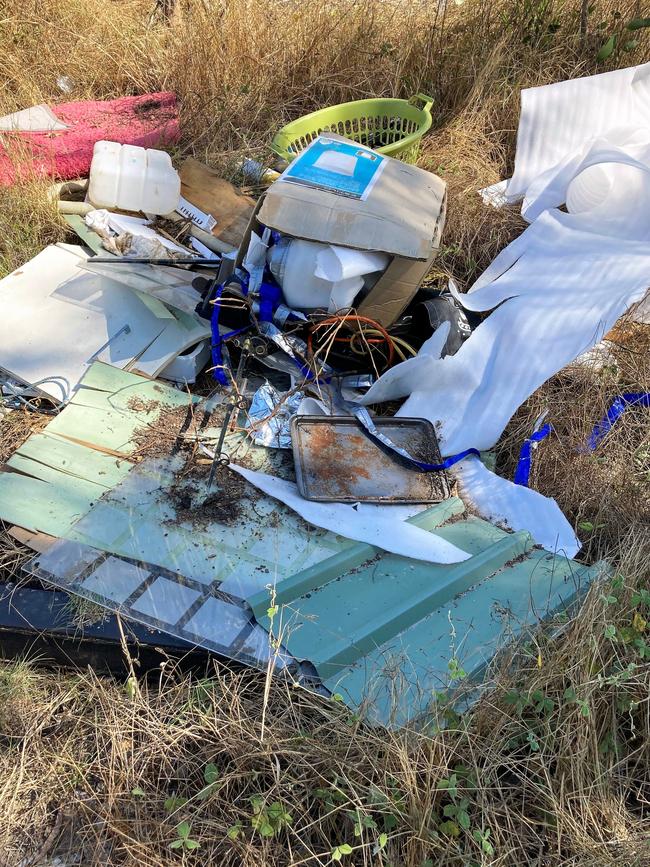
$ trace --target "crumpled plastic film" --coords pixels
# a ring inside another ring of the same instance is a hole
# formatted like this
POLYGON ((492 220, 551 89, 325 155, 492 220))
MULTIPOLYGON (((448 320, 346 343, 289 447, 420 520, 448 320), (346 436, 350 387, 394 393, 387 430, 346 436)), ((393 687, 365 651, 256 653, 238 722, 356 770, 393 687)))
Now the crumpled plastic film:
POLYGON ((248 413, 248 419, 246 427, 252 431, 253 442, 257 445, 273 448, 291 449, 291 442, 290 424, 292 416, 298 412, 303 396, 302 392, 297 392, 293 394, 281 394, 268 381, 255 392, 248 413))

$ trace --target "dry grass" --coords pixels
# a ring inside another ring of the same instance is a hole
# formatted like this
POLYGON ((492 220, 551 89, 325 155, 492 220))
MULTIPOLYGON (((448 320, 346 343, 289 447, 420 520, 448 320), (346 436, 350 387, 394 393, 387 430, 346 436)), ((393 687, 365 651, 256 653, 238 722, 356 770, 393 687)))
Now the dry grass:
MULTIPOLYGON (((579 613, 554 640, 540 631, 492 679, 493 688, 462 721, 448 712, 446 732, 394 733, 366 729, 342 707, 273 681, 268 692, 261 676, 212 668, 202 680, 180 675, 170 662, 156 682, 129 680, 126 685, 84 674, 56 672, 21 662, 0 666, 0 865, 46 865, 53 852, 82 865, 234 864, 249 865, 328 864, 335 846, 353 846, 343 863, 423 867, 427 865, 635 865, 650 864, 648 840, 650 718, 646 619, 650 619, 648 556, 648 413, 631 409, 593 456, 576 451, 615 393, 649 389, 648 328, 631 327, 617 336, 613 363, 601 372, 575 366, 547 382, 516 414, 498 447, 499 468, 511 476, 520 444, 543 408, 557 431, 535 454, 531 485, 556 498, 588 542, 585 557, 607 554, 617 568, 609 586, 595 588, 579 613), (293 820, 267 839, 251 826, 257 796, 268 806, 278 801, 293 820), (198 850, 170 849, 181 821, 187 821, 198 850), (213 762, 218 774, 216 790, 205 793, 205 770, 213 762), (448 815, 465 798, 467 819, 448 815), (438 787, 456 773, 458 793, 438 787), (386 848, 373 852, 385 827, 386 848)), ((151 0, 32 0, 0 9, 0 112, 42 101, 108 97, 171 88, 179 94, 184 134, 176 155, 191 153, 228 173, 242 154, 267 158, 269 138, 284 121, 325 104, 361 97, 429 92, 436 96, 434 129, 423 147, 420 164, 441 174, 449 184, 449 218, 434 278, 452 275, 465 287, 524 225, 515 211, 484 208, 474 191, 512 171, 520 88, 647 60, 649 38, 640 30, 638 47, 599 66, 595 54, 611 30, 644 11, 642 2, 591 3, 588 32, 580 34, 578 0, 467 0, 457 3, 243 0, 181 0, 169 26, 153 15, 151 0), (69 75, 74 90, 64 97, 56 87, 58 75, 69 75)), ((0 191, 0 273, 8 272, 49 242, 66 238, 66 231, 44 194, 45 184, 35 182, 0 191)), ((0 567, 5 578, 14 574, 24 553, 5 536, 0 541, 0 567)), ((17 446, 22 419, 0 422, 3 458, 17 446)))

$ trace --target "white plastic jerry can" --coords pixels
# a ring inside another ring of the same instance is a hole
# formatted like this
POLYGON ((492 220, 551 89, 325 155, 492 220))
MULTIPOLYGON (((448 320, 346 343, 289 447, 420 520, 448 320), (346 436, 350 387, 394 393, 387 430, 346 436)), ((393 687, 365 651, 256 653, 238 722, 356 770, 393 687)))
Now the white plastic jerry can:
POLYGON ((96 208, 116 208, 128 211, 138 211, 158 215, 168 214, 178 207, 180 195, 180 177, 172 165, 170 155, 164 151, 107 141, 98 141, 94 147, 90 171, 88 198, 96 208))

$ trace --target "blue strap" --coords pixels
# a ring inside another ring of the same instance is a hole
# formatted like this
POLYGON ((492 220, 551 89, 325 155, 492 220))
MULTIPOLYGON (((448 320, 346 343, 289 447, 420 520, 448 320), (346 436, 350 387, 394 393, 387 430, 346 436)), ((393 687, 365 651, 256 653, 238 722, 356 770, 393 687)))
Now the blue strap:
POLYGON ((611 403, 603 419, 594 426, 587 441, 587 448, 592 451, 595 450, 617 420, 629 406, 640 405, 650 409, 650 393, 646 392, 641 393, 624 393, 616 397, 611 403))
MULTIPOLYGON (((223 341, 248 329, 250 325, 230 332, 222 336, 219 329, 220 301, 226 285, 221 283, 216 289, 211 321, 211 351, 213 367, 213 378, 222 385, 228 386, 232 383, 226 375, 222 347, 223 341)), ((229 283, 236 282, 241 286, 244 295, 248 294, 248 281, 244 278, 233 275, 227 279, 229 283)))
POLYGON ((429 463, 418 460, 413 457, 404 449, 394 443, 377 429, 368 411, 363 407, 356 406, 347 402, 348 407, 353 409, 354 414, 363 427, 370 438, 385 452, 398 458, 400 463, 413 470, 421 472, 437 472, 445 470, 470 455, 480 456, 480 452, 474 448, 470 448, 462 452, 444 459, 441 463, 429 463))
MULTIPOLYGON (((610 404, 605 415, 593 428, 588 438, 584 451, 594 451, 616 422, 628 407, 638 405, 650 409, 650 393, 646 392, 639 393, 624 393, 615 397, 610 404)), ((528 486, 530 473, 533 444, 546 438, 553 429, 552 424, 546 424, 525 440, 521 447, 519 458, 514 477, 514 483, 521 485, 528 486)))
POLYGON ((524 442, 521 447, 518 461, 514 477, 514 483, 520 485, 528 487, 530 473, 533 444, 542 441, 552 432, 553 428, 551 424, 547 423, 538 430, 532 433, 524 442))
POLYGON ((259 289, 260 303, 260 320, 264 322, 272 322, 275 310, 280 303, 282 295, 280 287, 270 282, 263 281, 259 289))

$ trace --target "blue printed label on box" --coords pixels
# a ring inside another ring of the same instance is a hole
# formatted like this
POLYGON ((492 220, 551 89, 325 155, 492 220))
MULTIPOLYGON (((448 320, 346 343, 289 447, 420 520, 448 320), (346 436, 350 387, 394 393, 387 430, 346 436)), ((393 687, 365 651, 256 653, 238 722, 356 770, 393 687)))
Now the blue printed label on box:
POLYGON ((338 140, 321 135, 291 163, 279 179, 322 189, 361 200, 366 199, 385 166, 387 159, 379 153, 352 142, 338 140))

